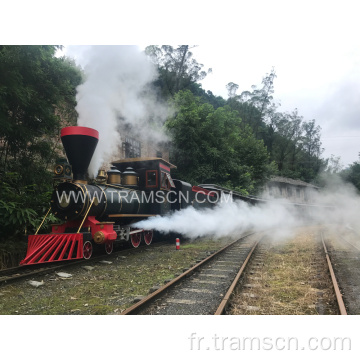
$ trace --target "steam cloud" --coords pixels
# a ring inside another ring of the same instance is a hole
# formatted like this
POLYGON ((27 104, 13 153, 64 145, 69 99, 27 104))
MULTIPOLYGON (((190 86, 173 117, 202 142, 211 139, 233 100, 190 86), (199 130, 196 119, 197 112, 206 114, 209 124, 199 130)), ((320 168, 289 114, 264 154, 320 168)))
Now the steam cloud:
POLYGON ((145 54, 135 46, 92 46, 87 48, 83 56, 87 60, 84 69, 87 80, 77 88, 77 98, 78 125, 94 128, 99 131, 100 139, 88 171, 90 176, 95 177, 98 170, 104 162, 112 161, 112 156, 119 152, 120 146, 120 132, 123 127, 131 128, 133 134, 140 140, 146 139, 148 141, 159 142, 167 140, 166 136, 159 130, 168 115, 168 108, 157 100, 155 91, 151 88, 151 84, 158 76, 156 66, 148 60, 145 54))
MULTIPOLYGON (((242 201, 226 202, 221 203, 212 208, 197 210, 191 207, 178 211, 163 217, 158 216, 138 222, 135 226, 148 230, 156 230, 166 234, 171 232, 175 232, 191 239, 203 236, 215 238, 227 237, 236 238, 242 233, 249 230, 258 231, 270 229, 276 231, 276 236, 287 235, 292 228, 306 224, 306 220, 303 216, 304 210, 297 211, 292 209, 291 203, 283 199, 269 201, 268 203, 254 206, 242 201)), ((325 188, 316 196, 314 203, 325 207, 320 208, 313 207, 310 211, 311 224, 337 224, 346 225, 352 229, 357 231, 360 206, 360 199, 353 185, 343 183, 339 178, 331 177, 325 188)))
POLYGON ((175 232, 183 235, 191 239, 204 236, 210 236, 214 238, 220 238, 226 236, 235 238, 244 231, 257 229, 259 231, 274 227, 279 227, 283 225, 286 218, 286 224, 290 226, 294 226, 298 223, 295 216, 289 216, 289 211, 283 202, 278 201, 265 205, 254 206, 242 201, 235 201, 233 202, 225 202, 219 203, 216 207, 200 210, 190 207, 173 213, 164 217, 157 216, 149 219, 138 222, 135 226, 148 230, 156 230, 164 233, 175 232))

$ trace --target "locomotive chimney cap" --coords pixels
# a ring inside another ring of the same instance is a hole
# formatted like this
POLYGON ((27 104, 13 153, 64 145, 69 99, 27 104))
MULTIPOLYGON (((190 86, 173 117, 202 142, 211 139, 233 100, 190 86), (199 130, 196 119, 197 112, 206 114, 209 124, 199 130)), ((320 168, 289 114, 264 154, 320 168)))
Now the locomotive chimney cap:
POLYGON ((63 137, 69 135, 81 135, 95 137, 93 138, 99 139, 99 132, 96 130, 91 128, 78 126, 70 126, 62 129, 61 130, 61 137, 63 137))

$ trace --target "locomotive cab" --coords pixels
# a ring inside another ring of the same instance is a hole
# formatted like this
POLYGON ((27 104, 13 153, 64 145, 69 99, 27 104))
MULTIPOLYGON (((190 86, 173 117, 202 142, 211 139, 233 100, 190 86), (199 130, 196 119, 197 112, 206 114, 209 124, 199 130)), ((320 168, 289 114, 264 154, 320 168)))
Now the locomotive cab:
MULTIPOLYGON (((128 173, 128 177, 133 176, 131 180, 132 185, 135 186, 135 179, 133 174, 137 174, 137 178, 136 187, 140 190, 142 199, 146 208, 146 213, 150 215, 163 215, 171 210, 171 204, 168 194, 170 191, 175 189, 175 185, 169 171, 177 167, 161 158, 151 157, 144 157, 142 158, 131 158, 114 161, 112 164, 124 175, 128 173)), ((129 186, 129 183, 122 182, 123 186, 129 186)), ((129 182, 129 178, 125 181, 129 182)))

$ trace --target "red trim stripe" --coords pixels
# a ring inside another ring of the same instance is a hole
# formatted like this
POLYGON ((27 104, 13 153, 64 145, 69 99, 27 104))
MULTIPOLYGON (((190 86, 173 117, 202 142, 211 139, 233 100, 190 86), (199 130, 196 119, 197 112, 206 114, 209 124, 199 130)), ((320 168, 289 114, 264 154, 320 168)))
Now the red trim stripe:
POLYGON ((99 132, 96 130, 91 128, 78 126, 69 126, 71 127, 66 127, 61 130, 61 137, 69 135, 81 135, 90 136, 99 139, 99 132))
POLYGON ((210 191, 206 189, 196 186, 193 186, 192 189, 192 191, 199 193, 199 192, 205 194, 203 195, 215 196, 213 191, 210 191))
POLYGON ((170 167, 165 166, 165 165, 161 163, 159 164, 160 168, 161 168, 169 172, 170 172, 170 167))

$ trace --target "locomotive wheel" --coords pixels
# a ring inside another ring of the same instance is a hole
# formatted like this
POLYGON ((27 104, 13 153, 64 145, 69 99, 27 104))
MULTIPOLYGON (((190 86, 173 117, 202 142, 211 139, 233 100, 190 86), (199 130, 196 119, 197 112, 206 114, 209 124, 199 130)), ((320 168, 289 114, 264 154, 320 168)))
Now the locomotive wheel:
POLYGON ((137 232, 139 233, 135 233, 130 235, 131 239, 131 243, 134 248, 136 248, 140 245, 141 239, 141 232, 137 232))
POLYGON ((151 230, 147 231, 144 231, 144 240, 146 244, 146 245, 150 245, 152 241, 153 237, 153 231, 151 230))
POLYGON ((83 246, 83 255, 84 259, 90 259, 91 255, 92 257, 93 248, 92 243, 90 241, 86 241, 83 246))
POLYGON ((112 253, 113 249, 113 241, 109 241, 105 243, 105 250, 106 254, 110 255, 112 253))

